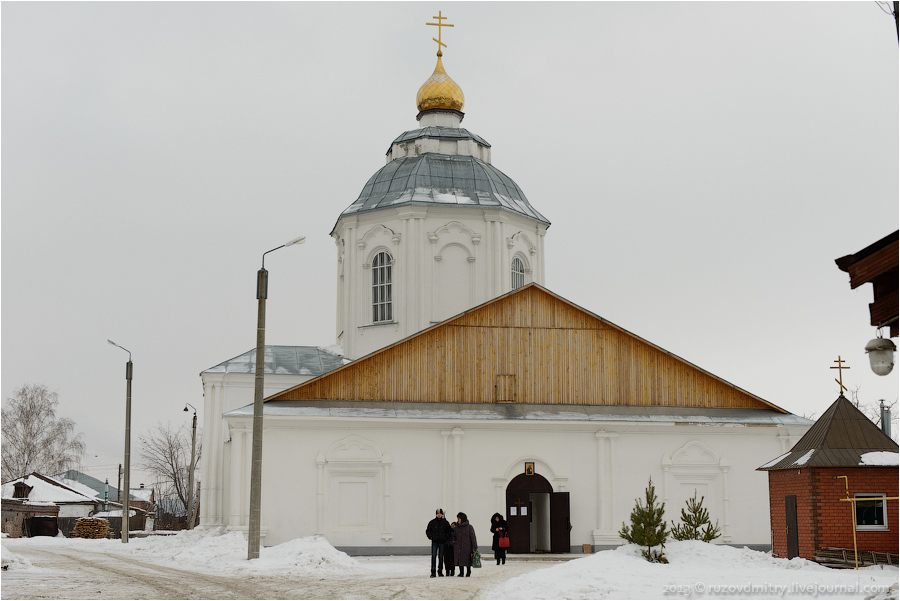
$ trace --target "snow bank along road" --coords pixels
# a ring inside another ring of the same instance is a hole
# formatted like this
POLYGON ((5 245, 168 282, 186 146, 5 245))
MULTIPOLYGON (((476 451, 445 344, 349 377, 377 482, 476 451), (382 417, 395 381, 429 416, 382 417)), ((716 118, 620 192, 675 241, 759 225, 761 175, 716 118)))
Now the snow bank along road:
POLYGON ((511 561, 500 567, 486 561, 483 569, 475 569, 469 578, 450 577, 430 579, 429 556, 355 558, 361 567, 340 573, 325 569, 320 573, 281 573, 271 570, 240 574, 206 573, 163 565, 155 560, 146 561, 117 551, 75 549, 49 545, 18 545, 13 539, 4 539, 4 556, 17 554, 31 564, 22 569, 11 569, 2 573, 2 599, 472 599, 479 598, 484 590, 502 583, 510 577, 552 565, 559 562, 511 561))
POLYGON ((246 560, 247 543, 243 533, 195 530, 174 535, 134 539, 126 546, 119 541, 56 538, 2 539, 2 564, 9 567, 2 575, 2 599, 524 599, 753 599, 898 599, 898 567, 873 567, 857 570, 833 570, 800 558, 789 560, 773 558, 766 553, 693 541, 673 541, 665 546, 669 564, 650 564, 641 558, 639 549, 632 544, 586 556, 574 555, 572 561, 526 561, 511 557, 505 566, 496 566, 487 552, 482 569, 473 569, 471 578, 429 578, 430 557, 350 557, 332 547, 324 537, 313 536, 262 549, 259 559, 246 560))

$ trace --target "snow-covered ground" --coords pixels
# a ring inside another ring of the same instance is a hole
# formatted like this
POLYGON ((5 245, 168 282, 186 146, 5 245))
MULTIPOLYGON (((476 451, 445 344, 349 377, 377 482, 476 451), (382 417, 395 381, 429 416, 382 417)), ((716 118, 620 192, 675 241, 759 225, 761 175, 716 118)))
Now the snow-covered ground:
POLYGON ((801 558, 789 560, 773 558, 768 553, 692 541, 667 543, 665 553, 669 564, 653 564, 644 560, 637 546, 628 545, 549 568, 513 578, 485 592, 483 597, 503 599, 593 599, 729 598, 778 599, 830 598, 851 599, 874 598, 897 598, 898 568, 867 567, 858 571, 829 569, 801 558))
POLYGON ((351 557, 335 549, 322 537, 302 538, 262 550, 259 560, 246 561, 247 541, 242 533, 197 530, 169 536, 133 538, 126 546, 119 541, 54 538, 3 539, 2 562, 8 568, 3 577, 2 598, 186 598, 185 593, 206 598, 358 598, 613 599, 746 598, 774 599, 839 598, 844 599, 897 598, 898 568, 871 567, 859 570, 832 570, 802 559, 775 559, 764 553, 696 542, 670 542, 666 547, 667 565, 644 562, 638 548, 630 545, 564 562, 525 561, 512 555, 506 566, 496 566, 487 550, 482 570, 473 570, 473 578, 428 578, 428 557, 351 557), (103 570, 122 570, 114 590, 103 583, 103 570), (129 590, 127 575, 139 576, 129 590))

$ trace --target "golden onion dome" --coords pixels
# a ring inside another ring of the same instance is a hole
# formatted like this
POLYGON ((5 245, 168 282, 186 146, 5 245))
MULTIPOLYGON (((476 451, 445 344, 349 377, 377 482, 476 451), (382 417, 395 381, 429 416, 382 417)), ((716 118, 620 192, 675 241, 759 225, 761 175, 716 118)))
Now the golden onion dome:
POLYGON ((447 75, 442 64, 441 53, 439 53, 436 67, 433 73, 420 88, 416 98, 418 110, 423 111, 431 109, 450 109, 462 112, 464 105, 464 95, 462 89, 447 75))

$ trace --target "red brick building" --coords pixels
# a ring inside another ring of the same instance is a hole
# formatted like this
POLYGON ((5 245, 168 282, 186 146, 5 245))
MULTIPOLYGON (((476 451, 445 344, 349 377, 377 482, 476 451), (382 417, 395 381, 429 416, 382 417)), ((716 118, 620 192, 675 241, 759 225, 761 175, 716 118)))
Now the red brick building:
POLYGON ((897 443, 893 441, 844 397, 840 396, 788 453, 765 464, 759 470, 769 472, 769 493, 773 556, 789 558, 800 556, 812 560, 826 548, 853 549, 855 528, 857 550, 861 551, 898 554, 898 502, 886 498, 898 496, 897 443), (848 496, 880 499, 856 502, 856 519, 854 524, 851 503, 845 500, 848 496))

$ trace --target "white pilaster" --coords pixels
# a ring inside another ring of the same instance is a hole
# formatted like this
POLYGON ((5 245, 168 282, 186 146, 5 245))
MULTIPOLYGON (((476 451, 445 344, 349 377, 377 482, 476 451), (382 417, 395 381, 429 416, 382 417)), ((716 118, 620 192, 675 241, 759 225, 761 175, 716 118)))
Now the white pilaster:
POLYGON ((461 486, 461 454, 462 438, 464 434, 463 430, 457 427, 452 430, 454 459, 453 472, 453 506, 457 508, 461 506, 460 490, 461 486))

